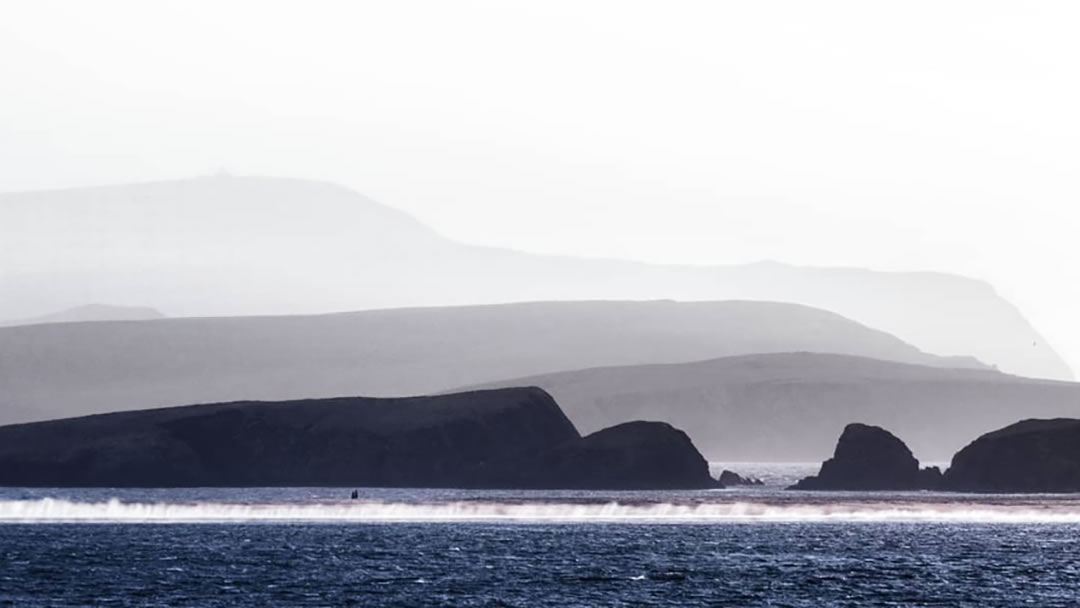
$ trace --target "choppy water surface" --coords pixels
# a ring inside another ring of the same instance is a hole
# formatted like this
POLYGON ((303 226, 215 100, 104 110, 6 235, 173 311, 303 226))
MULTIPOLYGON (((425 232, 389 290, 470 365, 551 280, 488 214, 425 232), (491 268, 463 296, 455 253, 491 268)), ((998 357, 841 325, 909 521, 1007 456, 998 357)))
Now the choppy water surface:
POLYGON ((486 492, 439 490, 364 490, 355 502, 340 488, 135 490, 0 489, 0 605, 233 606, 560 606, 585 605, 848 606, 1078 606, 1080 594, 1080 496, 984 496, 923 493, 815 494, 766 488, 698 492, 486 492))

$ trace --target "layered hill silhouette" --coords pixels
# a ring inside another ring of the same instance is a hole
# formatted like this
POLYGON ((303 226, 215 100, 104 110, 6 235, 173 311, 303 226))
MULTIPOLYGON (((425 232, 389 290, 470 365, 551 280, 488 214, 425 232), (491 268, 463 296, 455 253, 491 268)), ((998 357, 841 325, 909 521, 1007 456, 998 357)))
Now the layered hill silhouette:
POLYGON ((854 419, 896 431, 922 461, 945 461, 972 438, 1025 417, 1080 417, 1080 384, 1023 378, 986 370, 948 369, 832 354, 812 353, 787 353, 739 356, 681 364, 607 367, 512 379, 489 386, 536 385, 551 393, 582 433, 629 419, 661 420, 687 430, 700 450, 712 461, 810 461, 823 459, 845 425, 854 419))
MULTIPOLYGON (((178 404, 240 400, 303 399, 346 395, 411 396, 524 376, 603 366, 686 362, 727 355, 800 351, 827 352, 938 366, 972 365, 971 360, 931 356, 892 336, 829 312, 794 304, 758 302, 595 302, 530 303, 440 308, 397 309, 310 316, 198 318, 34 325, 0 328, 0 424, 178 404)), ((603 389, 618 393, 615 385, 603 389)))
POLYGON ((892 334, 930 353, 971 356, 1011 373, 1069 380, 1073 372, 1015 309, 983 282, 935 273, 887 273, 853 269, 803 268, 772 263, 706 267, 657 265, 529 254, 508 250, 468 246, 444 238, 412 218, 339 186, 289 179, 216 177, 168 182, 0 195, 0 319, 26 318, 91 302, 139 302, 174 316, 294 314, 411 306, 437 306, 544 300, 725 300, 730 299, 792 302, 829 310, 892 334))

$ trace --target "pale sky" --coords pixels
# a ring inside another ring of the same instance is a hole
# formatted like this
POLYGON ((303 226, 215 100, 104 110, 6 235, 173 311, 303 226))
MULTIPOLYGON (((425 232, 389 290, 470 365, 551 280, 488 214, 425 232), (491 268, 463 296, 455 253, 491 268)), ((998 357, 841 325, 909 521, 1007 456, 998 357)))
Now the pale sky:
POLYGON ((446 235, 467 242, 542 252, 696 264, 727 264, 769 259, 798 264, 951 272, 988 280, 1027 315, 1076 369, 1080 370, 1080 241, 1076 238, 1080 187, 1080 4, 1044 2, 530 2, 68 2, 0 0, 0 192, 190 177, 226 168, 236 174, 310 178, 338 182, 415 216, 446 235))

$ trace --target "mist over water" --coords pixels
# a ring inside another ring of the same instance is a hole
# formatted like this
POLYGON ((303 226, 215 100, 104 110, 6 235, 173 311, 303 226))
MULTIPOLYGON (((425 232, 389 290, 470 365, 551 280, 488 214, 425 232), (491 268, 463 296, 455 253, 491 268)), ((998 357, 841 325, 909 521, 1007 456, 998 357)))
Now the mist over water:
POLYGON ((463 523, 476 522, 505 524, 638 523, 702 524, 777 523, 839 524, 940 523, 1080 524, 1080 495, 973 495, 925 492, 872 492, 812 493, 788 491, 776 486, 698 491, 606 492, 592 491, 503 491, 360 489, 360 500, 348 500, 348 488, 304 488, 86 489, 0 489, 0 523, 216 523, 227 524, 250 523, 463 523))
POLYGON ((682 504, 672 502, 632 504, 613 502, 582 504, 550 502, 524 503, 458 502, 418 504, 373 502, 297 505, 204 503, 182 504, 156 503, 122 503, 115 499, 102 503, 82 503, 51 499, 0 502, 0 522, 104 522, 127 523, 288 522, 565 522, 660 523, 819 522, 946 522, 969 523, 1061 523, 1080 524, 1080 508, 1075 504, 1064 506, 1019 504, 986 506, 967 503, 924 503, 890 504, 886 503, 780 504, 745 502, 682 504))

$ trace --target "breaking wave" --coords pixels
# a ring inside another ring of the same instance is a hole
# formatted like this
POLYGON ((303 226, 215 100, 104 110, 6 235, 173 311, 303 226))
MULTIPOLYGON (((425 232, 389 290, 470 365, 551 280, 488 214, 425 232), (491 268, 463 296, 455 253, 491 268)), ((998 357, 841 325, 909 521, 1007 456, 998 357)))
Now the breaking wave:
POLYGON ((101 502, 82 502, 51 498, 0 501, 0 523, 51 522, 159 523, 243 522, 540 522, 668 522, 672 523, 805 522, 936 522, 977 523, 1080 523, 1080 508, 1076 505, 979 505, 968 503, 858 503, 772 504, 757 502, 692 503, 585 503, 531 502, 510 503, 471 501, 421 503, 369 501, 307 503, 147 502, 123 502, 117 499, 101 502))

